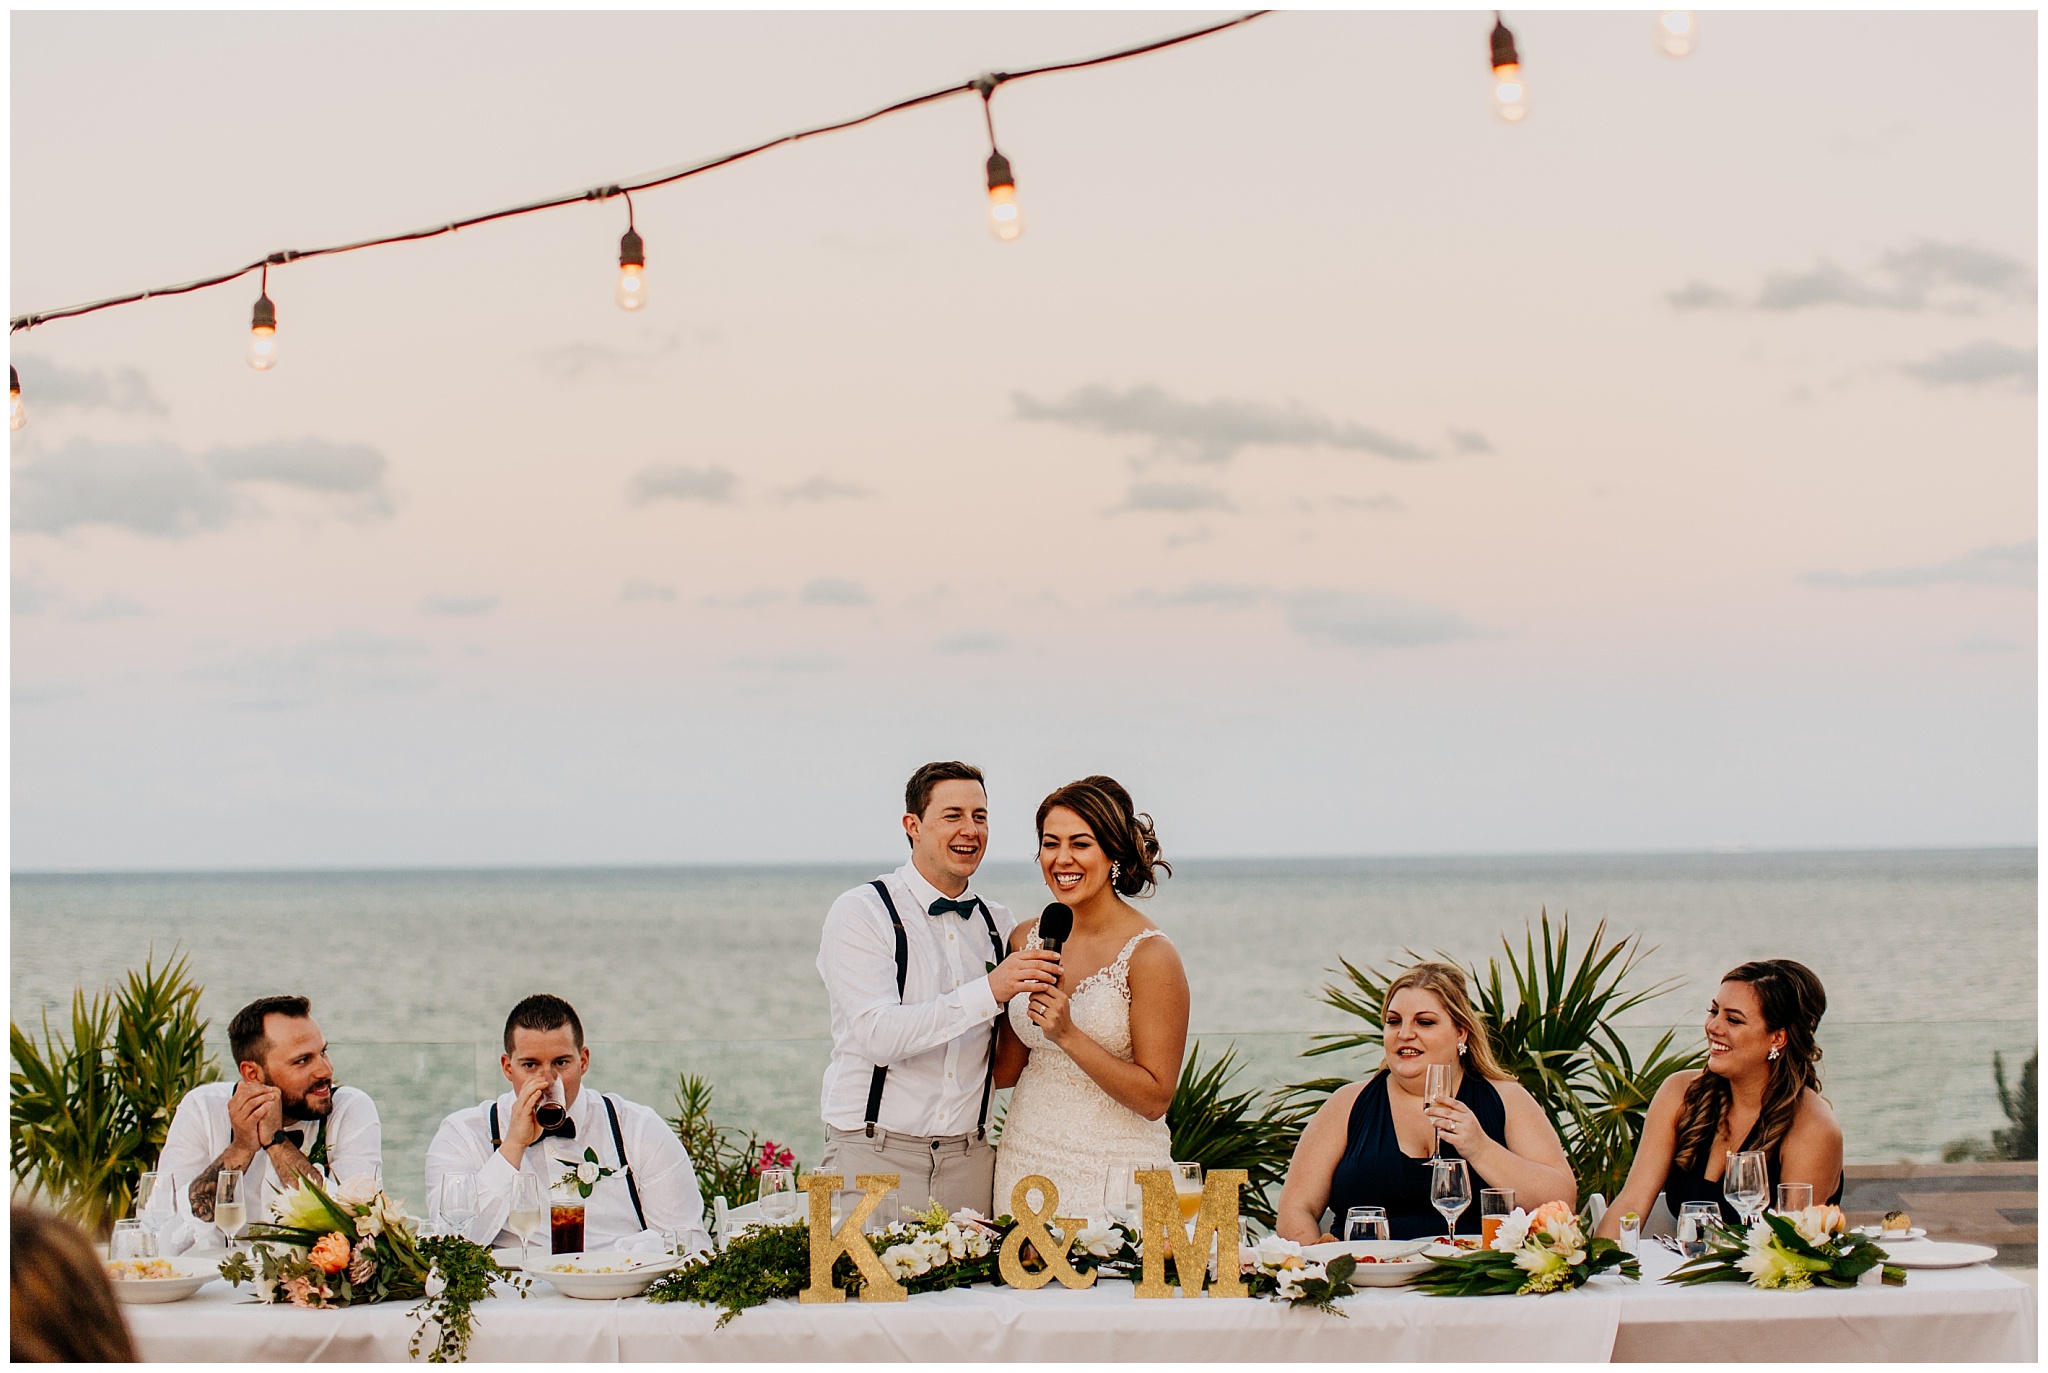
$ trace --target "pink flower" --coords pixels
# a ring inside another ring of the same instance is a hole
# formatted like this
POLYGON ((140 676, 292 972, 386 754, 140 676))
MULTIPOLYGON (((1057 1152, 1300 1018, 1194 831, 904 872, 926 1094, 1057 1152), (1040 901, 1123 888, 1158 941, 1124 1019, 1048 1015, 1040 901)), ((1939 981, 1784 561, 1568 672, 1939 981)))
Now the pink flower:
POLYGON ((308 1256, 309 1262, 324 1273, 331 1274, 339 1272, 348 1266, 352 1257, 352 1248, 347 1238, 338 1231, 324 1235, 312 1247, 308 1256))
POLYGON ((356 1245, 353 1258, 348 1267, 348 1275, 351 1282, 360 1285, 368 1282, 376 1272, 376 1264, 373 1240, 363 1239, 356 1245))
POLYGON ((761 1156, 751 1169, 756 1177, 768 1168, 788 1168, 794 1166, 794 1156, 791 1150, 772 1141, 765 1141, 761 1147, 761 1156))
POLYGON ((318 1307, 328 1292, 323 1284, 317 1287, 310 1276, 302 1275, 284 1279, 282 1287, 289 1303, 303 1307, 318 1307))

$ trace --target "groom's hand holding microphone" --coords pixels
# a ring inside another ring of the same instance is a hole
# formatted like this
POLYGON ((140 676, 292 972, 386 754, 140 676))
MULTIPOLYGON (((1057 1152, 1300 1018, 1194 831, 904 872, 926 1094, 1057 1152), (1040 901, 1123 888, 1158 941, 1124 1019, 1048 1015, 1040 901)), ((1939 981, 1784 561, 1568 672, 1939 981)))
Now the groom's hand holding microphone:
POLYGON ((1037 949, 1022 949, 1011 953, 989 973, 988 980, 995 999, 999 1005, 1006 1005, 1020 993, 1037 994, 1057 989, 1060 962, 1058 952, 1062 941, 1071 928, 1071 913, 1056 903, 1046 911, 1058 910, 1066 916, 1067 923, 1064 928, 1048 932, 1045 917, 1041 916, 1040 933, 1044 947, 1037 949))

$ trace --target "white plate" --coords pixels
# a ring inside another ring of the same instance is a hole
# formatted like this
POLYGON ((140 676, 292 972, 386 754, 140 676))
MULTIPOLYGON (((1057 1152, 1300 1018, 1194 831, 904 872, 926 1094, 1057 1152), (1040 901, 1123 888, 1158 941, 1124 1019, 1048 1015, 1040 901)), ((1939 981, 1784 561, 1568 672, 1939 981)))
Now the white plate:
POLYGON ((153 1304, 179 1301, 190 1297, 204 1285, 220 1276, 217 1261, 182 1257, 165 1260, 178 1270, 179 1276, 153 1279, 110 1278, 110 1285, 119 1301, 131 1304, 153 1304))
POLYGON ((1341 1254, 1360 1259, 1369 1257, 1383 1261, 1357 1264, 1350 1281, 1354 1287, 1384 1287, 1401 1285, 1435 1265, 1429 1258, 1419 1253, 1397 1260, 1387 1261, 1388 1257, 1414 1249, 1415 1241, 1392 1241, 1362 1240, 1329 1242, 1303 1247, 1303 1257, 1325 1263, 1341 1254))
POLYGON ((501 1268, 517 1271, 523 1267, 525 1251, 522 1246, 503 1247, 491 1249, 491 1256, 501 1268))
POLYGON ((545 1280, 567 1296, 580 1299, 605 1300, 642 1295, 656 1279, 685 1261, 677 1255, 652 1252, 584 1252, 552 1255, 549 1264, 531 1269, 528 1276, 545 1280), (623 1269, 615 1272, 592 1271, 605 1268, 623 1269))
POLYGON ((1998 1251, 1995 1247, 1961 1243, 1918 1240, 1887 1248, 1890 1265, 1906 1268, 1957 1268, 1988 1262, 1996 1257, 1998 1251))
POLYGON ((1901 1243, 1924 1238, 1928 1232, 1924 1227, 1914 1227, 1909 1230, 1896 1232, 1885 1232, 1876 1226, 1858 1227, 1858 1233, 1877 1240, 1881 1243, 1901 1243))

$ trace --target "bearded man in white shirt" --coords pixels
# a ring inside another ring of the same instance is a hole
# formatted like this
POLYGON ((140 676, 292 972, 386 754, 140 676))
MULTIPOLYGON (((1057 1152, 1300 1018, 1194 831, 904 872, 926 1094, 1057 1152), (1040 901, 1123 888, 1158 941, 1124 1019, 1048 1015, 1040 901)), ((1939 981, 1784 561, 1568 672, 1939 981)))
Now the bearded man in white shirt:
POLYGON ((462 1232, 475 1243, 496 1247, 519 1246, 529 1240, 506 1229, 515 1178, 523 1173, 539 1179, 545 1206, 581 1204, 585 1210, 583 1250, 661 1250, 671 1234, 685 1251, 709 1249, 701 1195, 691 1157, 658 1111, 613 1095, 583 1089, 591 1057, 574 1007, 559 997, 538 993, 515 1005, 506 1022, 501 1070, 513 1090, 446 1117, 429 1146, 424 1174, 430 1197, 450 1174, 474 1175, 476 1212, 462 1232), (586 1148, 596 1153, 598 1176, 587 1198, 563 1182, 585 1162, 586 1148), (565 1116, 556 1126, 543 1128, 539 1118, 543 1100, 558 1083, 565 1116))
POLYGON ((917 769, 906 787, 903 825, 912 856, 902 868, 839 896, 827 914, 817 964, 830 998, 833 1055, 824 1078, 821 1107, 828 1138, 818 1172, 841 1174, 850 1188, 859 1173, 901 1173, 900 1201, 907 1211, 937 1199, 950 1212, 966 1207, 990 1215, 995 1153, 985 1138, 993 1089, 993 1041, 1003 1008, 1014 996, 1057 985, 1059 956, 1039 950, 1005 953, 1014 916, 970 889, 990 838, 982 772, 962 762, 936 762, 917 769))
POLYGON ((152 1194, 150 1210, 171 1216, 178 1191, 184 1188, 194 1221, 212 1222, 219 1174, 225 1170, 241 1171, 249 1222, 268 1221, 267 1203, 278 1188, 295 1186, 300 1178, 338 1182, 377 1175, 381 1167, 381 1124, 372 1099, 360 1089, 335 1085, 327 1044, 304 996, 263 997, 238 1011, 229 1026, 230 1049, 239 1076, 232 1082, 205 1083, 189 1091, 177 1106, 156 1170, 163 1181, 152 1194))

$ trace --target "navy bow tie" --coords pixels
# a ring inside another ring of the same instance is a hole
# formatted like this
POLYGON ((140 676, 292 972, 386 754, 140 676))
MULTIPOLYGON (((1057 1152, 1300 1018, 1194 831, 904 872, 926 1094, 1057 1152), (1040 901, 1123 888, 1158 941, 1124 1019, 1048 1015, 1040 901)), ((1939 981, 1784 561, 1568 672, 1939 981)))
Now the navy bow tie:
POLYGON ((933 902, 928 910, 928 915, 937 916, 950 912, 954 912, 964 919, 969 918, 975 911, 979 903, 979 898, 970 898, 955 900, 942 897, 933 902))
POLYGON ((288 1141, 296 1148, 302 1147, 304 1138, 302 1130, 288 1129, 280 1129, 274 1133, 272 1143, 282 1140, 288 1141))
POLYGON ((574 1119, 566 1117, 555 1127, 543 1127, 542 1132, 542 1138, 553 1138, 574 1139, 576 1134, 574 1119))

